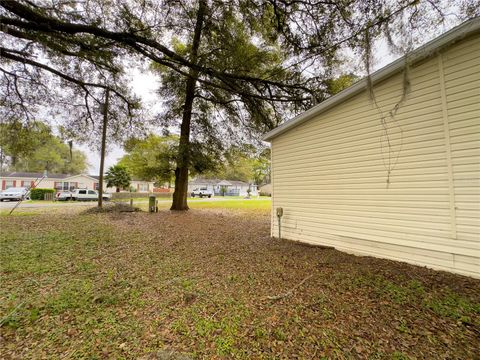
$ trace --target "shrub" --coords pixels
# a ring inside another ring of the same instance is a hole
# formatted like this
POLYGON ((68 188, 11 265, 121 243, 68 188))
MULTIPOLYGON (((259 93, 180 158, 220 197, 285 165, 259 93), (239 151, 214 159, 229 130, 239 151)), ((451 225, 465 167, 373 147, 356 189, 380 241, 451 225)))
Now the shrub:
POLYGON ((54 189, 44 188, 35 188, 31 190, 30 194, 30 198, 33 200, 43 200, 45 194, 54 194, 55 192, 55 190, 54 189))

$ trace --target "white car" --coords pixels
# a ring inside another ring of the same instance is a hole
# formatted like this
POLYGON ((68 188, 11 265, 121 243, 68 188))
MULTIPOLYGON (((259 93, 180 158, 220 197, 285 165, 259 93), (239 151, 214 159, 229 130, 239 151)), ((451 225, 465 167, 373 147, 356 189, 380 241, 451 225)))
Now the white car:
MULTIPOLYGON (((74 200, 83 201, 94 201, 98 200, 99 193, 95 190, 80 189, 76 189, 72 191, 61 191, 56 194, 56 199, 62 201, 74 200)), ((107 193, 103 193, 102 199, 107 200, 111 199, 111 194, 107 193)))
POLYGON ((206 197, 210 198, 214 195, 212 191, 207 189, 206 187, 201 187, 203 188, 198 188, 194 189, 191 193, 191 197, 193 197, 193 198, 197 196, 201 198, 206 197))
POLYGON ((16 201, 23 200, 28 198, 28 194, 29 192, 27 188, 23 187, 14 187, 6 189, 0 192, 0 201, 4 201, 7 200, 11 201, 15 200, 16 201))

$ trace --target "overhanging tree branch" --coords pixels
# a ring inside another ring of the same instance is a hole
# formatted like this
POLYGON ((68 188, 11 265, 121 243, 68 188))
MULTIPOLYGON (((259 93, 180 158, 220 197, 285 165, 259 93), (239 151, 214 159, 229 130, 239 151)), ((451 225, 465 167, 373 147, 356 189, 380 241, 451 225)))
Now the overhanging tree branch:
MULTIPOLYGON (((222 79, 230 79, 273 86, 283 89, 297 89, 309 92, 311 90, 300 84, 289 84, 285 82, 280 82, 247 75, 243 75, 217 71, 211 68, 202 66, 191 62, 153 39, 146 38, 135 33, 119 32, 114 32, 91 25, 78 24, 68 23, 42 15, 24 5, 12 0, 1 4, 2 7, 27 21, 16 19, 10 17, 0 16, 0 23, 34 31, 49 33, 61 32, 69 34, 90 34, 101 38, 113 40, 117 42, 138 50, 138 44, 147 46, 160 52, 166 56, 172 61, 201 73, 204 73, 216 78, 222 79)), ((159 58, 150 52, 145 52, 144 55, 155 61, 159 58)), ((163 65, 173 68, 170 62, 163 65)))
MULTIPOLYGON (((107 85, 89 82, 85 82, 63 73, 51 67, 36 61, 29 59, 24 56, 18 56, 13 53, 20 53, 20 52, 2 47, 0 47, 0 56, 4 58, 24 64, 30 65, 35 67, 49 72, 69 82, 77 85, 88 92, 87 87, 101 88, 102 89, 107 90, 107 89, 113 93, 125 102, 129 108, 135 105, 134 103, 128 99, 122 94, 114 88, 107 85)), ((25 55, 27 54, 21 53, 25 55)))

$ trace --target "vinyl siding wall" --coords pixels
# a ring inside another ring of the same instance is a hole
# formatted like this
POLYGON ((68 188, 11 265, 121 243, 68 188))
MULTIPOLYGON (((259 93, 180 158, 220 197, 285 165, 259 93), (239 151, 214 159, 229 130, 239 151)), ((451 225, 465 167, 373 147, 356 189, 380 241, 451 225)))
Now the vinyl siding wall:
POLYGON ((278 236, 278 223, 274 208, 283 207, 282 238, 332 246, 344 251, 404 261, 472 276, 480 278, 480 42, 477 36, 463 41, 410 68, 409 76, 412 88, 393 119, 387 116, 402 96, 403 73, 396 75, 373 87, 379 110, 373 105, 366 91, 273 139, 272 144, 272 175, 273 191, 272 236, 278 236), (382 114, 386 117, 389 149, 381 119, 382 114))

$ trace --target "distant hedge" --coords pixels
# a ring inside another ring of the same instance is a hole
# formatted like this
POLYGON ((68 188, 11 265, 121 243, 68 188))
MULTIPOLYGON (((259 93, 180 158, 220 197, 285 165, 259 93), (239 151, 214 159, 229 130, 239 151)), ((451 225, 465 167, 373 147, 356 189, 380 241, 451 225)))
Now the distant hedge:
POLYGON ((44 195, 47 194, 53 194, 55 193, 55 189, 43 188, 33 188, 35 189, 31 189, 30 195, 30 199, 35 200, 44 200, 44 195))

